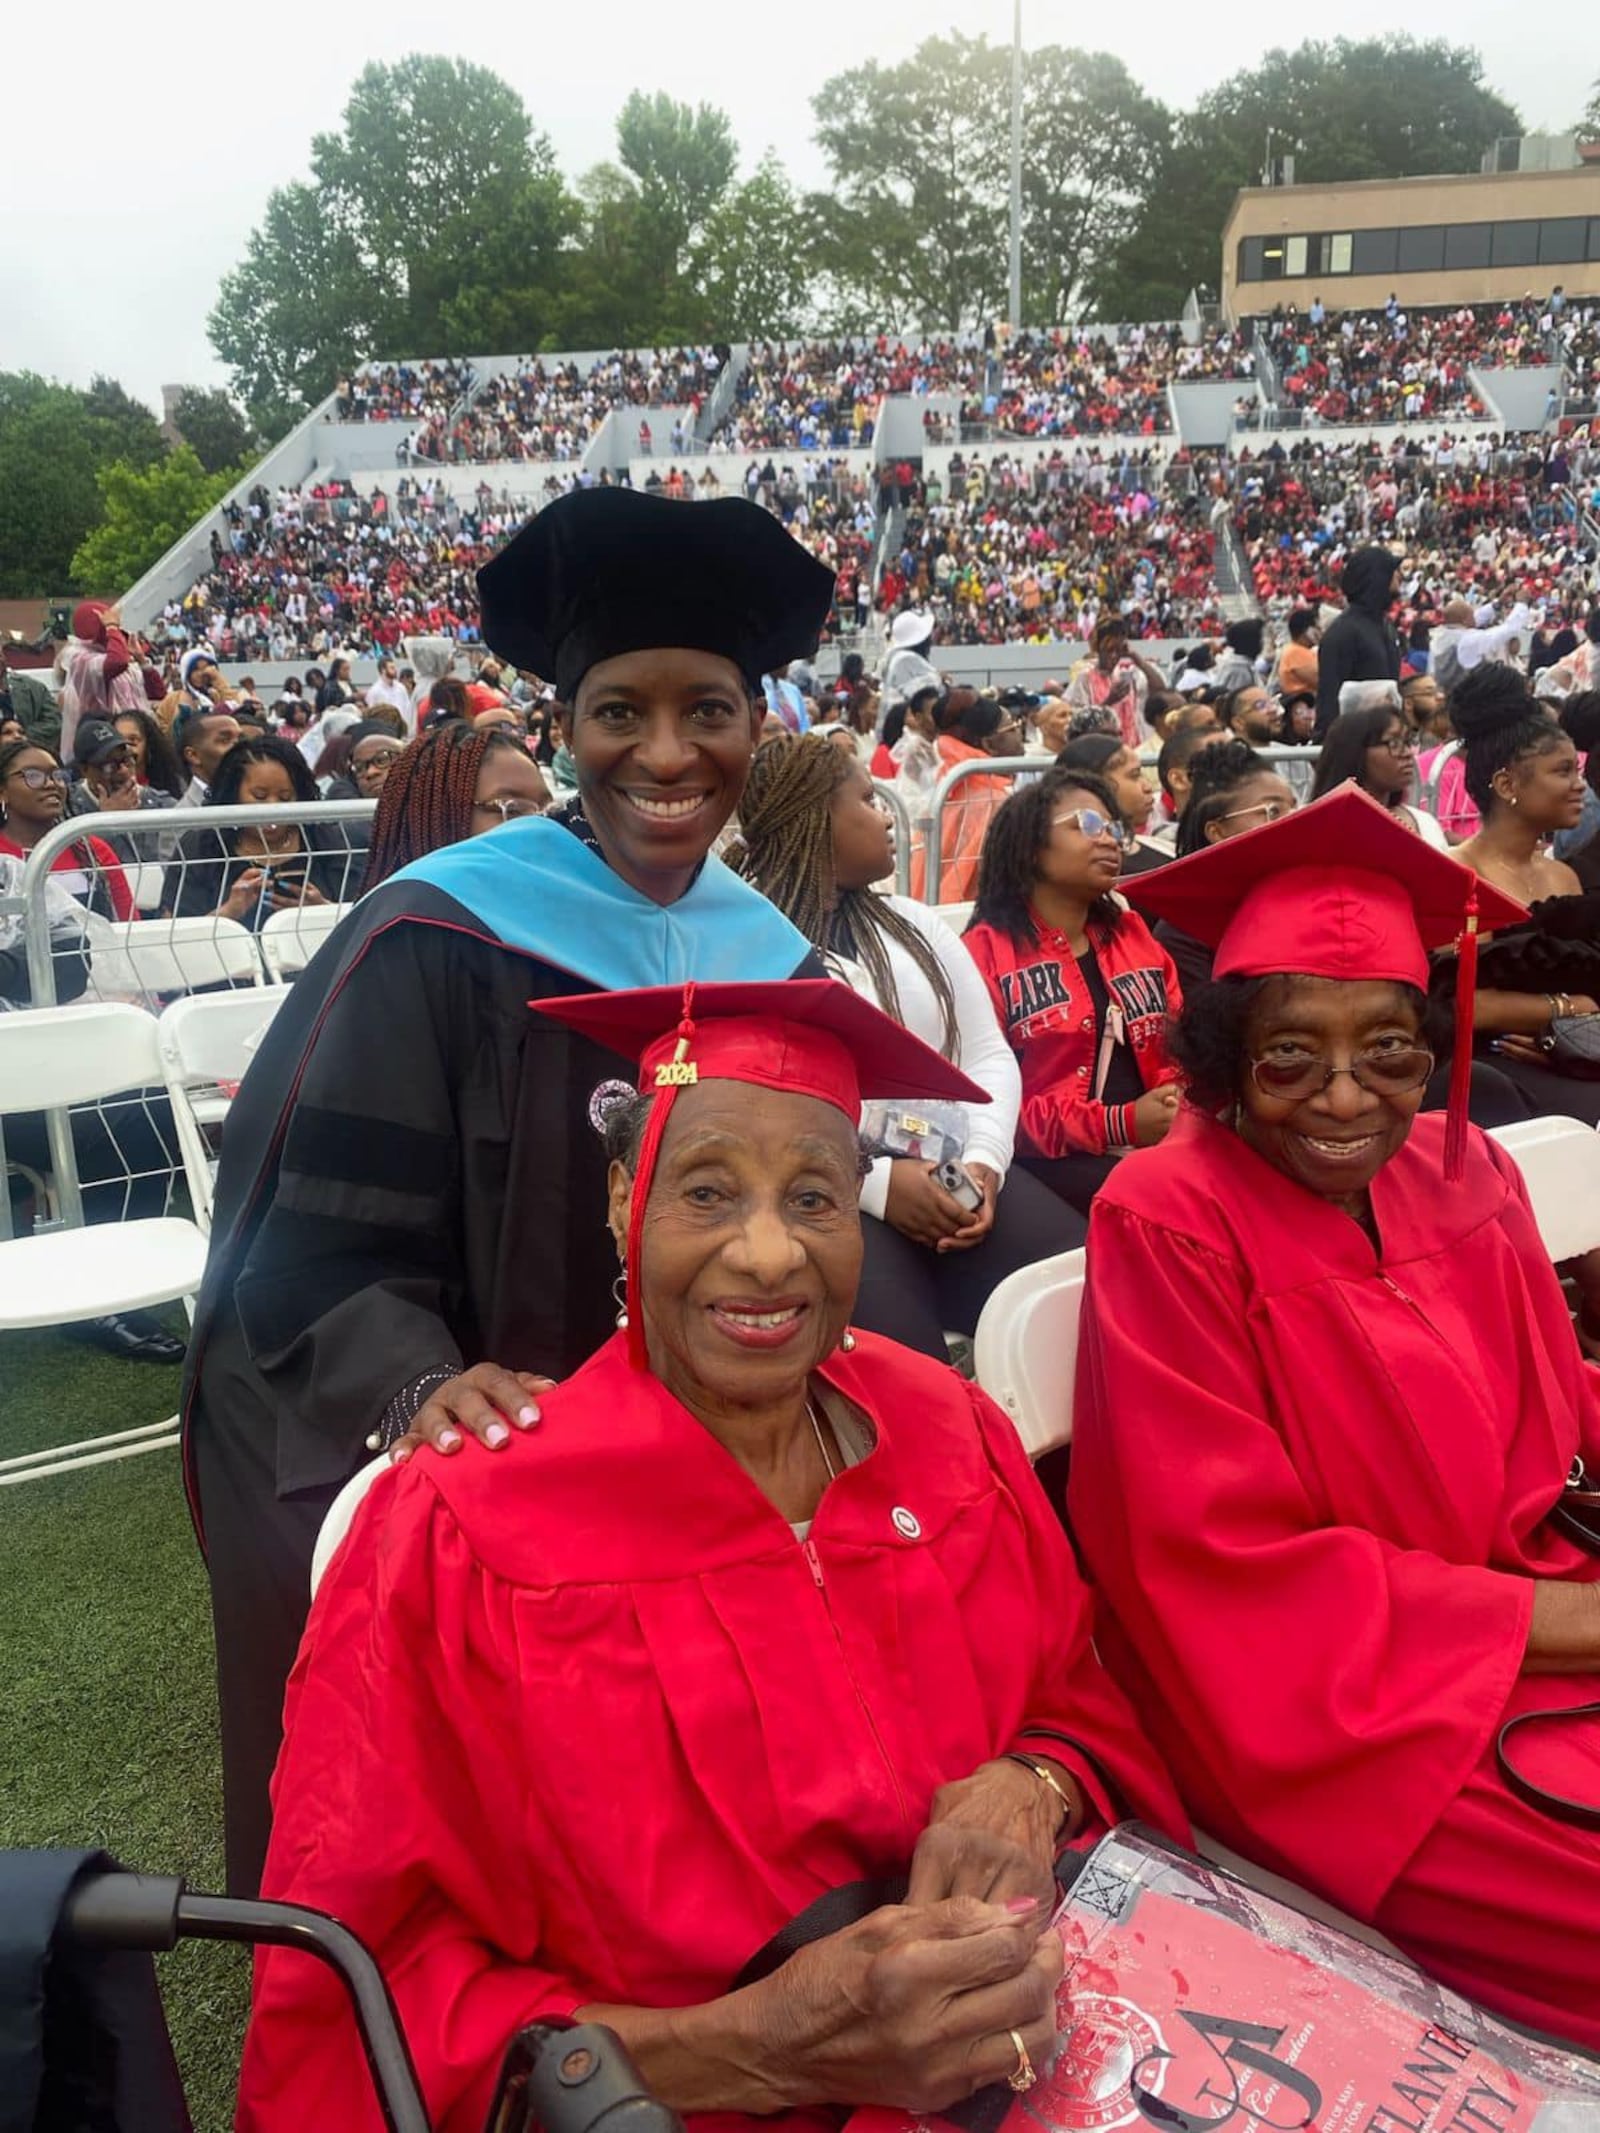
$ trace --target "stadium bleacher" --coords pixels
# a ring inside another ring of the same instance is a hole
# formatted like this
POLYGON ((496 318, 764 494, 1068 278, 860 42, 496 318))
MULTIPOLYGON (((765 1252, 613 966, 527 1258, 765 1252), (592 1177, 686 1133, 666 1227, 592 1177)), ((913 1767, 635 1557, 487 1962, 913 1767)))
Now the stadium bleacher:
MULTIPOLYGON (((1519 370, 1560 380, 1543 411, 1552 437, 1561 406, 1583 405, 1600 371, 1600 310, 1525 305, 1363 315, 1055 328, 1022 335, 936 334, 372 364, 346 377, 306 433, 315 457, 238 495, 180 579, 172 562, 142 615, 170 644, 225 639, 233 657, 303 659, 338 645, 360 656, 414 632, 477 637, 473 572, 518 521, 574 484, 618 479, 690 499, 744 493, 763 503, 841 576, 835 635, 925 593, 952 643, 1008 644, 1075 636, 1106 602, 1128 606, 1140 631, 1194 635, 1239 604, 1280 603, 1332 582, 1346 542, 1371 530, 1424 545, 1428 575, 1487 585, 1498 570, 1535 589, 1559 590, 1570 570, 1581 500, 1555 498, 1495 405, 1496 382, 1519 370), (1315 458, 1270 456, 1277 426, 1318 439, 1315 458), (1202 509, 1193 466, 1204 453, 1221 453, 1210 509, 1202 509), (1485 517, 1507 510, 1498 556, 1478 553, 1485 517), (963 451, 987 457, 977 496, 963 451)), ((1533 418, 1548 396, 1532 377, 1533 418)))

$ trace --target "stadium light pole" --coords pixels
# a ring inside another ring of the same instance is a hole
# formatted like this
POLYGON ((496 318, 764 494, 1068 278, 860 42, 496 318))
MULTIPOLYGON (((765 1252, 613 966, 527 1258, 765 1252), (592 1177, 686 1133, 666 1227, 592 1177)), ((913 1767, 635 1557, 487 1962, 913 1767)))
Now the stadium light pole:
POLYGON ((1022 243, 1022 61, 1021 0, 1014 0, 1011 100, 1009 322, 1013 334, 1021 326, 1022 243))

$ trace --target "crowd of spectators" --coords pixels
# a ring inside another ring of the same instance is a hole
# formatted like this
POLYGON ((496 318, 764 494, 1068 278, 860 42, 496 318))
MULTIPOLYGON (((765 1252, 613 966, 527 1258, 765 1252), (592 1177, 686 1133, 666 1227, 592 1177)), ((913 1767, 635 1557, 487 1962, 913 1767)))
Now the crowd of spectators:
POLYGON ((1001 434, 1033 437, 1164 434, 1172 429, 1167 385, 1187 379, 1240 379, 1254 377, 1253 360, 1242 336, 1216 329, 1191 346, 1175 326, 1127 326, 1111 332, 1061 329, 1017 338, 1000 354, 981 399, 968 399, 960 414, 965 433, 982 423, 1001 434))
POLYGON ((473 643, 479 634, 475 572, 527 512, 483 484, 472 498, 456 499, 438 485, 402 476, 393 489, 360 496, 348 482, 331 481, 303 490, 254 491, 244 504, 231 507, 226 537, 213 535, 211 565, 181 599, 170 603, 162 616, 162 642, 209 643, 223 659, 297 659, 324 656, 336 649, 358 654, 389 650, 407 635, 447 636, 473 643))
POLYGON ((368 365, 336 385, 336 419, 347 422, 401 422, 442 419, 469 391, 474 373, 465 360, 445 359, 413 363, 368 365))
MULTIPOLYGON (((727 347, 613 352, 600 357, 584 373, 575 362, 548 366, 534 357, 488 379, 470 406, 451 419, 449 406, 440 406, 406 443, 403 454, 411 460, 438 463, 485 463, 536 460, 570 461, 580 457, 611 411, 627 408, 676 408, 685 410, 672 443, 677 451, 685 450, 693 424, 728 358, 727 347)), ((646 452, 654 442, 647 433, 640 439, 646 452)))
POLYGON ((885 561, 878 602, 890 614, 908 602, 937 619, 942 641, 957 643, 1043 642, 1088 635, 1101 612, 1119 610, 1136 638, 1189 635, 1218 623, 1212 535, 1200 499, 1167 485, 1151 453, 1116 464, 1098 463, 1080 477, 1055 462, 1029 469, 1003 457, 990 464, 956 455, 943 482, 935 475, 919 485, 897 552, 885 561))
POLYGON ((1465 306, 1450 310, 1409 311, 1392 295, 1382 313, 1331 312, 1318 302, 1303 316, 1290 307, 1261 323, 1277 368, 1281 401, 1322 424, 1413 422, 1448 417, 1481 418, 1489 413, 1471 381, 1470 369, 1537 366, 1550 362, 1552 313, 1529 297, 1520 304, 1465 306))
POLYGON ((1587 445, 1536 436, 1451 436, 1444 434, 1378 451, 1364 444, 1304 440, 1237 461, 1234 518, 1259 599, 1266 604, 1312 604, 1335 597, 1341 568, 1354 548, 1376 542, 1405 556, 1410 593, 1454 592, 1564 603, 1577 592, 1576 578, 1593 556, 1564 491, 1589 479, 1595 456, 1587 445))

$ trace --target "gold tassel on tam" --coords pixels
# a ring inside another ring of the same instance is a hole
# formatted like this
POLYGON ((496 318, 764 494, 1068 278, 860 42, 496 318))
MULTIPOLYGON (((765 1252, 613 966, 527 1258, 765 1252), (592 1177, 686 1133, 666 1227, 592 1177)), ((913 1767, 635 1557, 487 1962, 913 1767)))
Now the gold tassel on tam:
POLYGON ((1450 1079, 1445 1140, 1444 1168, 1447 1180, 1458 1180, 1464 1171, 1473 1050, 1475 997, 1478 959, 1479 906, 1475 879, 1468 896, 1463 927, 1457 943, 1458 959, 1455 1005, 1454 1047, 1450 1079))

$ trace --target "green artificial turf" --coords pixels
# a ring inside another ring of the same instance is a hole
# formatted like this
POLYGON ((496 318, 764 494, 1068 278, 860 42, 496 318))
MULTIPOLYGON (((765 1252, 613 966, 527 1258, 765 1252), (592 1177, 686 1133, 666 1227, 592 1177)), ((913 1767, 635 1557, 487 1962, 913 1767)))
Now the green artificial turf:
MULTIPOLYGON (((103 1846, 126 1865, 183 1874, 196 1889, 220 1890, 223 1874, 217 1724, 206 1584, 185 1508, 176 1450, 166 1450, 0 1490, 0 1846, 103 1846)), ((0 1335, 0 1458, 158 1420, 177 1409, 179 1370, 121 1361, 48 1332, 0 1335)), ((224 2133, 229 2124, 246 2004, 248 1963, 242 1951, 194 1943, 161 1960, 162 1987, 197 2133, 224 2133)), ((181 1332, 182 1314, 163 1314, 181 1332)))

